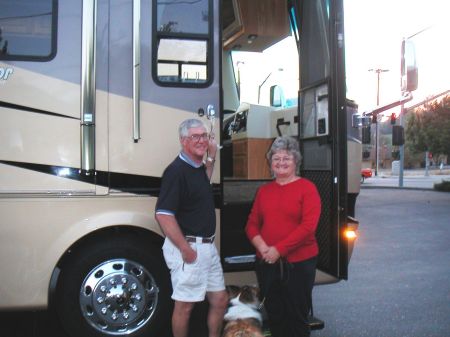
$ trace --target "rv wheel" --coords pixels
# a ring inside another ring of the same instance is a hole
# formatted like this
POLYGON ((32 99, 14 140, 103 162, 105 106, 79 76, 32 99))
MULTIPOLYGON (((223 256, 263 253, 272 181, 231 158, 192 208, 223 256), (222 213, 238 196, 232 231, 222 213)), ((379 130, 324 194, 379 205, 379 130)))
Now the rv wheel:
POLYGON ((137 239, 111 238, 85 246, 76 251, 64 265, 58 282, 55 301, 58 314, 63 326, 69 335, 74 337, 129 336, 135 337, 140 336, 163 336, 162 332, 168 330, 168 324, 171 311, 171 294, 170 279, 162 255, 160 248, 153 247, 137 239))

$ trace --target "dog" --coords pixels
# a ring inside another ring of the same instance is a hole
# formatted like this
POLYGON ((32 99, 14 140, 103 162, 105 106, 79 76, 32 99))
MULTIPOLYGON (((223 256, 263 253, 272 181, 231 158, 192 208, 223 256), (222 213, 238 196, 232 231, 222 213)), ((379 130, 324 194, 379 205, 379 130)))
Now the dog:
POLYGON ((262 330, 262 316, 259 310, 260 303, 259 298, 259 288, 252 286, 246 286, 242 287, 234 286, 227 286, 227 290, 230 300, 230 305, 224 317, 225 325, 222 337, 264 337, 262 330))

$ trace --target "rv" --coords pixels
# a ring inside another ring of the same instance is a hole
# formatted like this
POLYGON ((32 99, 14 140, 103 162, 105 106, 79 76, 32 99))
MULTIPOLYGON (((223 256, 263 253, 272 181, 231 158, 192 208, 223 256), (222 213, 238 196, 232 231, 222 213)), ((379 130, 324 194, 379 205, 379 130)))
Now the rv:
POLYGON ((73 336, 157 336, 168 327, 171 314, 171 284, 161 251, 164 236, 153 216, 163 171, 180 151, 177 130, 180 122, 191 117, 202 119, 220 141, 221 148, 212 179, 217 217, 216 243, 221 255, 226 281, 233 284, 251 284, 256 282, 254 272, 255 251, 245 237, 244 228, 256 189, 272 178, 264 156, 274 138, 282 134, 299 138, 303 158, 300 174, 316 183, 322 199, 322 212, 317 232, 320 252, 316 284, 331 283, 348 278, 348 266, 354 242, 346 233, 356 230, 357 221, 350 217, 348 194, 359 192, 359 169, 354 170, 358 177, 350 179, 348 165, 361 160, 360 141, 351 136, 357 150, 347 152, 347 104, 345 86, 343 0, 202 0, 180 1, 120 0, 0 0, 0 289, 0 310, 29 310, 53 308, 64 329, 73 336), (269 49, 290 40, 289 53, 295 62, 279 58, 276 67, 255 64, 269 49), (290 76, 289 84, 280 80, 276 68, 290 76))

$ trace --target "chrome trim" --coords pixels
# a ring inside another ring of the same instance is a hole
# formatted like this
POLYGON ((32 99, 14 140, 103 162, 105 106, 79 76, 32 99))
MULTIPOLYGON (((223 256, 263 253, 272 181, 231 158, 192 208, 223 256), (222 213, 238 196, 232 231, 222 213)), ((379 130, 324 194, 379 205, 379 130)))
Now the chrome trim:
POLYGON ((138 142, 140 138, 140 17, 141 13, 140 0, 133 0, 133 138, 134 142, 138 142))
POLYGON ((91 190, 19 190, 9 191, 8 190, 0 192, 0 199, 23 198, 32 198, 34 197, 39 198, 62 197, 69 197, 74 196, 72 197, 85 196, 95 196, 95 191, 91 190))
POLYGON ((81 93, 81 170, 83 174, 90 175, 95 171, 95 105, 96 83, 96 71, 95 67, 96 53, 96 34, 97 0, 83 0, 82 37, 81 93))

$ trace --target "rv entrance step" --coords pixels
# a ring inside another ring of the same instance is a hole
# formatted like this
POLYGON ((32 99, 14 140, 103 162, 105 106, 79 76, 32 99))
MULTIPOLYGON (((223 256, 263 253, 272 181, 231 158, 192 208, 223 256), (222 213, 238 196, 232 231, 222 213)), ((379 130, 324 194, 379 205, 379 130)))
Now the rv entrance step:
POLYGON ((320 320, 320 319, 310 315, 309 317, 308 315, 308 323, 310 327, 311 330, 320 330, 324 328, 324 321, 320 320))

